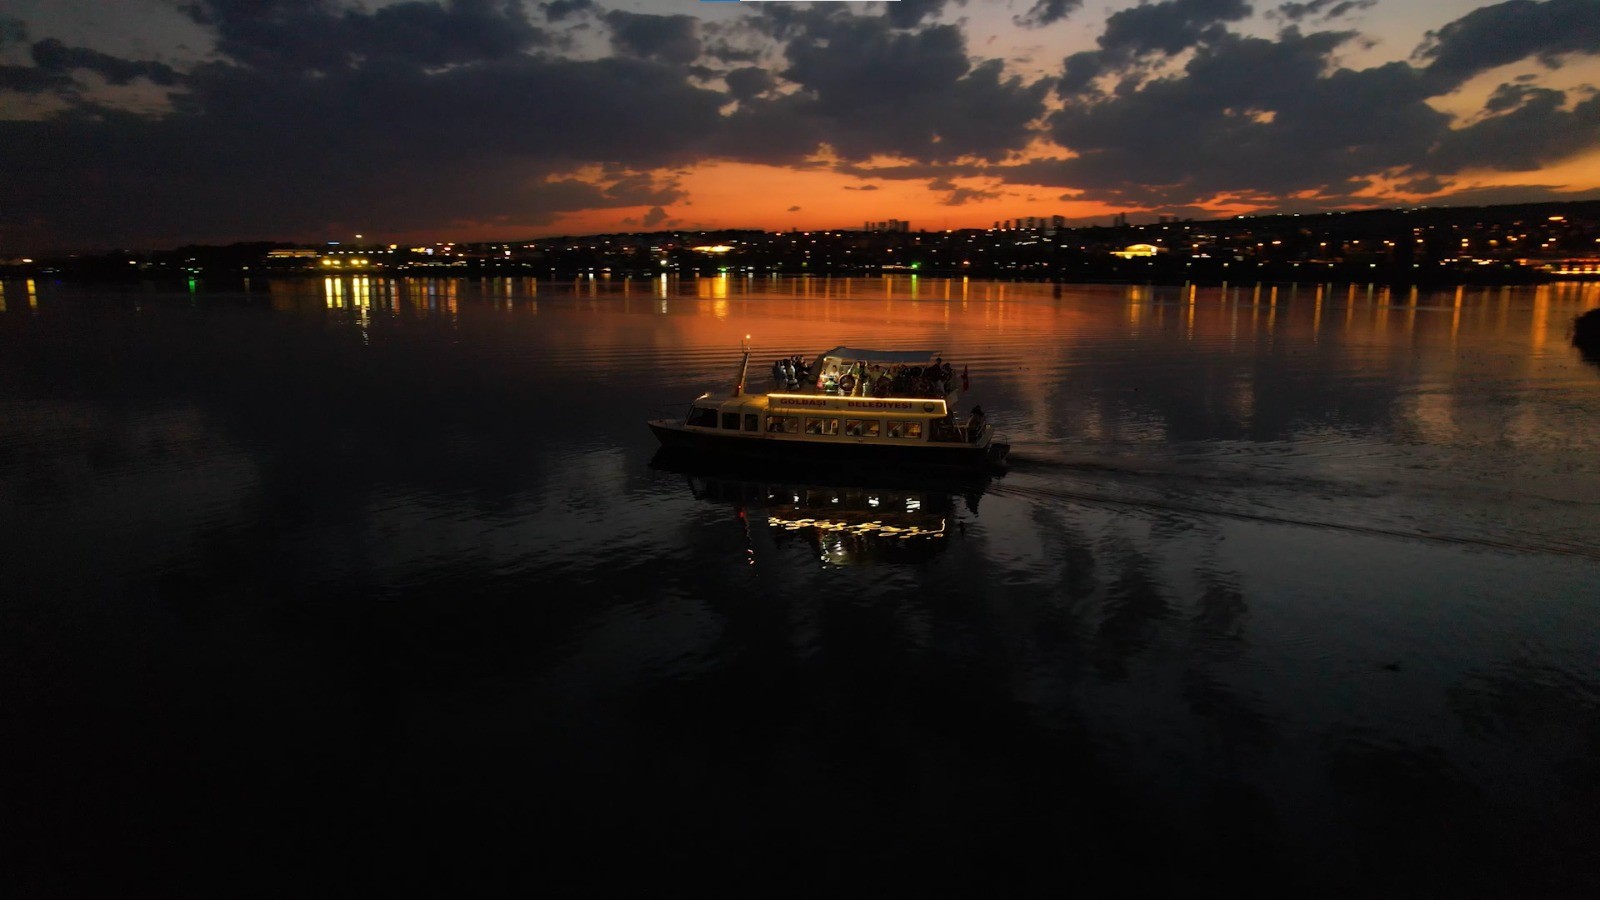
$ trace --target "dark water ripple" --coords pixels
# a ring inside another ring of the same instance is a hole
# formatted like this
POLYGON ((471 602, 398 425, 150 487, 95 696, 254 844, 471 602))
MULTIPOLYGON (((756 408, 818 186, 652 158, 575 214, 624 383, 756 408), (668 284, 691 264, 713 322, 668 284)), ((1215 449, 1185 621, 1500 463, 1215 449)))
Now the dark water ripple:
POLYGON ((1595 896, 1600 879, 1588 839, 1600 829, 1600 607, 1600 373, 1564 343, 1571 316, 1600 303, 1594 285, 1412 293, 1365 286, 1076 287, 875 279, 536 282, 346 279, 185 293, 6 283, 0 322, 0 519, 7 588, 0 592, 0 836, 9 895, 82 895, 136 882, 173 894, 281 894, 313 884, 341 889, 620 891, 648 877, 757 886, 764 893, 923 888, 982 893, 1090 888, 1137 895, 1217 883, 1250 895, 1595 896), (746 333, 760 384, 772 357, 848 344, 936 348, 972 373, 972 394, 1015 447, 1013 470, 987 483, 856 472, 708 471, 661 461, 642 422, 729 382, 746 333))

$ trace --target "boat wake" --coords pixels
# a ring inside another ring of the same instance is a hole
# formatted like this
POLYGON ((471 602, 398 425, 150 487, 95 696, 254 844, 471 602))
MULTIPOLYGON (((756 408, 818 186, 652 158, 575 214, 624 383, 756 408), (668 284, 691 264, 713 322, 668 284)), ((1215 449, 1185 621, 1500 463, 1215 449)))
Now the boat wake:
MULTIPOLYGON (((1101 461, 1012 457, 1011 477, 991 484, 986 491, 989 495, 1042 503, 1078 503, 1135 510, 1149 510, 1307 528, 1368 536, 1421 541, 1518 553, 1542 554, 1600 560, 1600 547, 1584 544, 1566 544, 1476 535, 1371 521, 1359 522, 1281 512, 1260 497, 1195 496, 1193 501, 1138 492, 1161 488, 1165 479, 1183 477, 1187 491, 1195 480, 1234 481, 1229 475, 1198 476, 1194 473, 1101 461), (1048 481, 1050 472, 1109 476, 1114 479, 1102 487, 1086 482, 1063 485, 1048 481)), ((1294 493, 1293 505, 1297 507, 1334 501, 1327 490, 1307 491, 1303 482, 1294 493)), ((1360 499, 1366 488, 1357 494, 1348 493, 1349 485, 1341 485, 1345 498, 1360 499)), ((1169 490, 1177 487, 1169 480, 1165 485, 1169 490)), ((1327 488, 1312 481, 1311 487, 1327 488)), ((1373 487, 1374 497, 1382 492, 1373 487)))

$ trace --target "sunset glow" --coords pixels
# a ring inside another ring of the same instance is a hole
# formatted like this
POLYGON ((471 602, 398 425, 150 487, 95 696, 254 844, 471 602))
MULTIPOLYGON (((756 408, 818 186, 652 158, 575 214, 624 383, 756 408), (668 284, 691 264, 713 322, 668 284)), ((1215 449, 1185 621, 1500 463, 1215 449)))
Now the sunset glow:
POLYGON ((94 16, 37 4, 0 21, 0 164, 13 174, 0 188, 0 254, 271 239, 319 242, 364 233, 386 242, 505 240, 559 234, 683 229, 843 229, 895 218, 918 230, 989 227, 1008 218, 1063 216, 1070 224, 1109 222, 1112 216, 1204 218, 1268 211, 1306 212, 1392 205, 1466 205, 1600 197, 1599 0, 1452 0, 1423 7, 1360 0, 1253 4, 1238 0, 1170 0, 1091 7, 1075 0, 902 0, 896 3, 703 3, 692 0, 393 0, 359 5, 343 0, 204 0, 191 5, 131 4, 94 16))

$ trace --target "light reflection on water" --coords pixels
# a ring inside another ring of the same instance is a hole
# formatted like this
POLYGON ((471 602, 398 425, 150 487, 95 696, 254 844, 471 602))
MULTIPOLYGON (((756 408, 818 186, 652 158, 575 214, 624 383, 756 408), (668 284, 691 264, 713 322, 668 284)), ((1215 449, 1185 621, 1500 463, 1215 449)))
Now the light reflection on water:
POLYGON ((1571 317, 1600 303, 1600 285, 1414 290, 1361 285, 1062 286, 923 279, 729 277, 695 281, 327 278, 196 295, 6 283, 0 339, 0 497, 10 585, 0 606, 6 732, 7 832, 33 851, 40 885, 77 887, 60 847, 120 846, 114 817, 50 812, 148 808, 148 841, 122 863, 154 872, 198 852, 236 863, 259 851, 227 844, 195 812, 221 795, 224 821, 267 823, 264 845, 292 871, 310 847, 356 840, 354 859, 421 842, 503 858, 524 852, 527 833, 563 824, 543 865, 560 873, 625 852, 664 866, 714 844, 752 872, 800 856, 825 874, 894 861, 952 884, 1041 877, 1065 860, 1115 868, 1124 887, 1174 887, 1209 875, 1286 888, 1353 887, 1386 870, 1398 891, 1577 893, 1600 877, 1584 838, 1599 824, 1600 679, 1594 585, 1600 572, 1600 373, 1566 344, 1571 317), (753 373, 773 357, 848 345, 936 348, 972 373, 972 396, 1015 447, 1012 471, 983 485, 874 481, 855 472, 718 473, 659 466, 643 419, 678 412, 701 390, 729 385, 743 335, 754 335, 753 373), (1170 867, 1147 866, 1152 840, 1170 867))

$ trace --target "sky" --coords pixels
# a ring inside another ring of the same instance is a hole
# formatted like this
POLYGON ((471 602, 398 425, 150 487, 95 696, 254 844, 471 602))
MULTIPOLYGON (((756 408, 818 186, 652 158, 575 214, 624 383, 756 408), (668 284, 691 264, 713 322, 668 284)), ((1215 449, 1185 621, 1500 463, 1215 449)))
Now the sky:
POLYGON ((0 0, 0 257, 256 240, 401 242, 513 240, 547 235, 670 229, 827 229, 900 218, 916 229, 983 227, 1015 217, 1063 215, 1074 223, 1225 215, 1427 204, 1471 204, 1600 198, 1600 0, 1264 0, 899 0, 895 2, 719 2, 664 0, 0 0))

